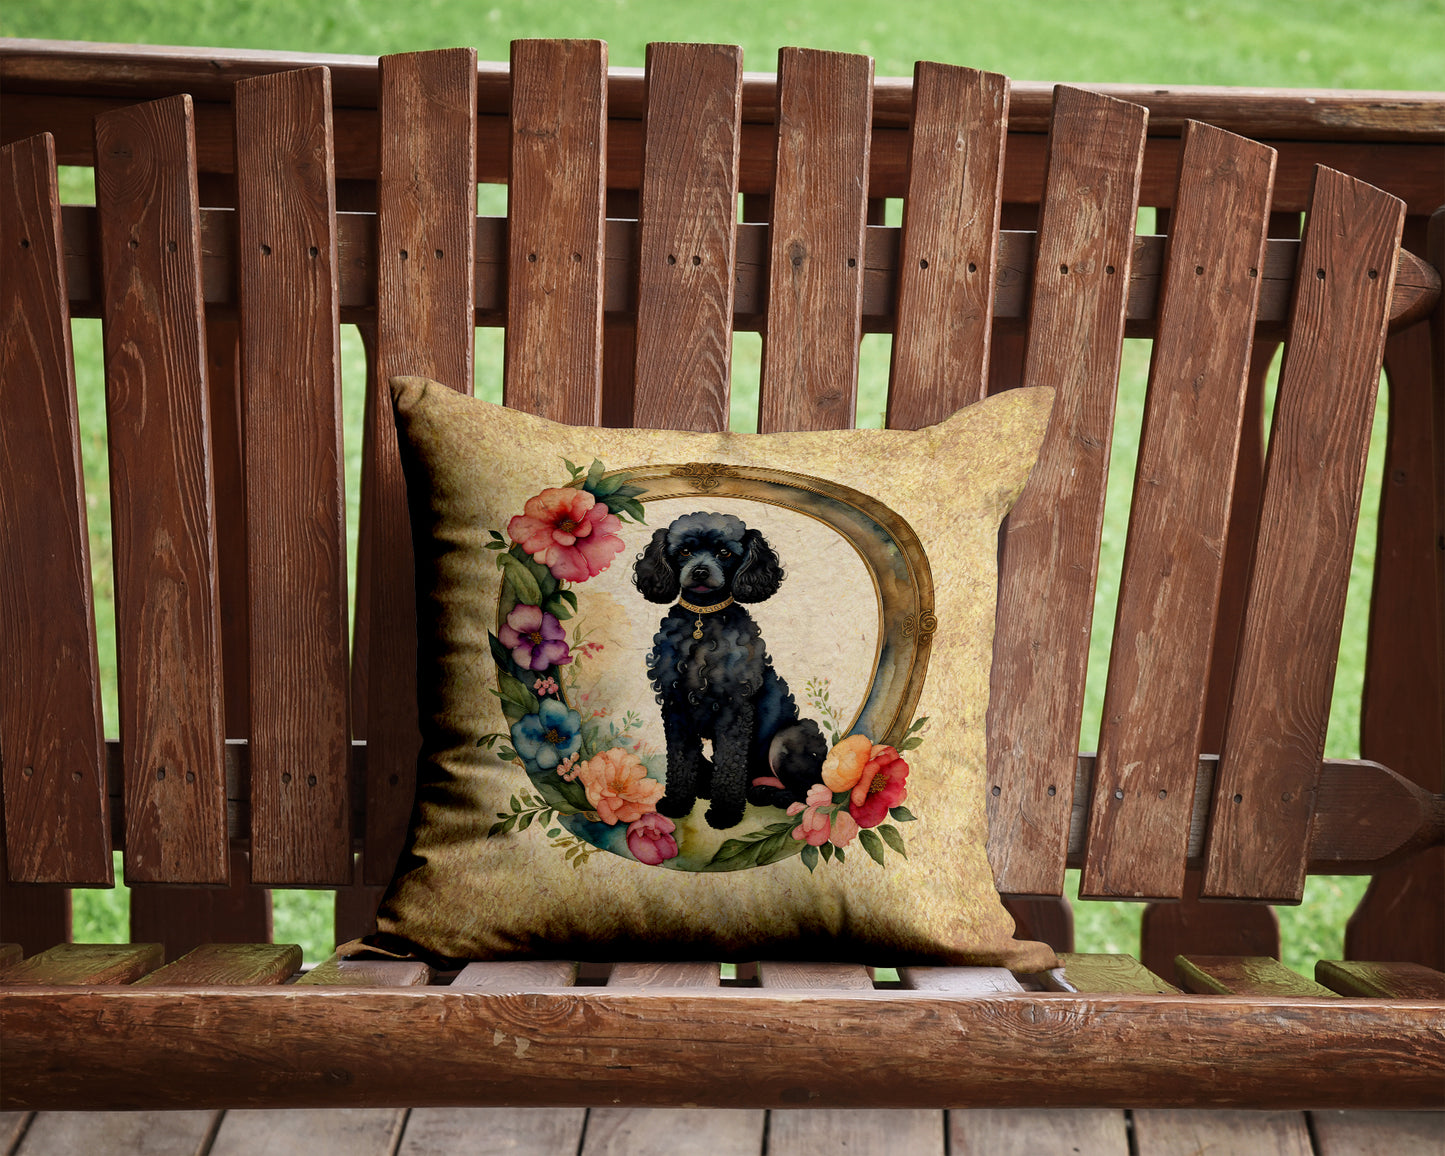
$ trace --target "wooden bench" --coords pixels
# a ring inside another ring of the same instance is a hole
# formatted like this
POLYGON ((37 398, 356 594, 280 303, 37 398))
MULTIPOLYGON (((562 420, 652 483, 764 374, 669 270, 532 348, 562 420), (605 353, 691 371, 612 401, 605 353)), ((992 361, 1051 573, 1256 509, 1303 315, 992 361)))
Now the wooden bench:
POLYGON ((3 373, 0 377, 0 728, 7 862, 0 1003, 0 1104, 3 1108, 439 1105, 1063 1106, 1438 1107, 1445 1096, 1445 976, 1439 971, 1442 705, 1440 215, 1421 242, 1445 178, 1444 97, 1368 98, 1130 91, 1164 113, 1081 88, 1011 90, 1002 76, 921 64, 912 82, 875 81, 867 57, 785 49, 777 78, 744 78, 737 49, 654 45, 646 75, 610 74, 599 42, 519 42, 509 66, 479 65, 467 50, 326 63, 242 52, 216 56, 6 41, 0 48, 3 373), (1085 895, 1149 899, 1144 958, 1075 956, 1045 977, 984 970, 761 964, 724 976, 716 965, 491 963, 436 977, 420 964, 327 963, 299 977, 296 950, 269 943, 269 886, 337 887, 339 939, 362 929, 401 844, 416 743, 405 510, 390 418, 374 384, 400 372, 471 383, 474 326, 505 327, 504 400, 563 421, 715 429, 728 425, 732 330, 764 333, 759 428, 852 425, 861 334, 893 334, 888 424, 912 428, 1020 381, 1059 389, 1041 464, 1006 537, 991 711, 990 850, 997 880, 1027 931, 1069 947, 1064 869, 1081 867, 1085 895), (1126 335, 1155 343, 1098 754, 1076 753, 1121 351, 1126 335), (104 740, 68 318, 105 319, 121 740, 104 740), (1362 742, 1367 762, 1320 758, 1381 357, 1391 372, 1391 414, 1362 742), (1281 967, 1270 903, 1298 902, 1308 872, 1376 876, 1341 963, 1321 963, 1313 982, 1281 967), (370 361, 353 636, 350 647, 337 323, 359 324, 370 361), (136 945, 68 945, 68 886, 106 886, 123 847, 136 945), (96 166, 96 208, 58 206, 56 161, 96 166), (1280 341, 1286 344, 1267 470, 1262 438, 1265 371, 1280 341), (476 180, 508 183, 508 218, 476 215, 476 180), (1303 138, 1273 150, 1227 131, 1251 119, 1303 138), (1141 189, 1167 219, 1162 235, 1135 235, 1141 189), (1314 160, 1380 177, 1400 198, 1314 160), (883 224, 886 198, 904 200, 902 228, 883 224), (799 258, 814 274, 784 293, 799 258))

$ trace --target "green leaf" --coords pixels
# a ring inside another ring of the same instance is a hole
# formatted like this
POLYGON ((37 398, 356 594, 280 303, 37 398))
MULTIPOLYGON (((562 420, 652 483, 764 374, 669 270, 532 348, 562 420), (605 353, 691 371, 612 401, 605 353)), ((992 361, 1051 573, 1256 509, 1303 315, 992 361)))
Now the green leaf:
POLYGON ((528 605, 541 606, 543 595, 536 579, 527 567, 508 551, 497 556, 497 565, 504 570, 506 579, 519 601, 528 605))
POLYGON ((574 859, 572 861, 573 868, 579 868, 585 862, 586 856, 584 855, 579 855, 574 859))
POLYGON ((489 838, 500 833, 504 826, 504 822, 497 822, 492 824, 488 831, 487 836, 489 838))
POLYGON ((598 487, 602 480, 602 476, 605 471, 601 460, 594 458, 587 472, 587 476, 583 484, 583 489, 599 497, 598 487))
POLYGON ((915 736, 906 739, 899 743, 897 749, 900 753, 915 749, 922 745, 923 740, 915 736))
POLYGON ((899 805, 890 809, 889 814, 891 818, 898 822, 916 821, 916 816, 912 814, 907 807, 899 805))
POLYGON ((804 864, 810 872, 813 872, 819 860, 819 848, 813 845, 808 844, 803 847, 801 853, 801 857, 804 864))
POLYGON ((520 756, 510 747, 504 746, 497 752, 499 758, 506 762, 512 762, 518 760, 520 756))
POLYGON ((844 849, 841 847, 836 847, 835 856, 839 863, 843 863, 846 857, 844 849))
POLYGON ((885 854, 882 841, 872 829, 864 829, 859 832, 859 842, 863 848, 875 862, 881 865, 885 865, 885 854))
POLYGON ((877 828, 878 833, 889 846, 895 851, 906 858, 907 855, 901 833, 893 826, 885 824, 877 828))
POLYGON ((826 842, 820 848, 823 859, 826 862, 832 860, 835 850, 833 844, 826 842))
POLYGON ((534 693, 519 680, 505 671, 498 670, 498 693, 505 703, 509 702, 522 710, 524 714, 536 713, 539 708, 539 701, 534 693))
POLYGON ((489 646, 493 659, 502 670, 510 672, 512 668, 512 661, 511 652, 502 644, 497 636, 488 631, 489 646))
POLYGON ((612 494, 603 499, 609 510, 616 515, 626 515, 636 522, 645 524, 645 510, 641 503, 634 498, 612 494))
POLYGON ((555 838, 561 834, 561 829, 557 827, 554 827, 547 830, 546 833, 548 837, 555 838))
POLYGON ((521 816, 517 829, 519 832, 527 829, 532 823, 535 816, 535 812, 527 812, 521 816))
POLYGON ((571 476, 574 479, 583 472, 581 468, 577 466, 569 460, 564 457, 563 461, 571 476))
POLYGON ((578 606, 578 600, 576 594, 570 590, 560 589, 556 592, 558 598, 567 602, 574 611, 578 606))
POLYGON ((485 544, 487 549, 500 551, 507 549, 507 543, 504 541, 490 541, 485 544))
POLYGON ((522 809, 520 800, 516 796, 512 796, 509 801, 510 809, 513 814, 519 813, 522 809))
POLYGON ((556 591, 546 598, 543 608, 546 612, 550 613, 560 621, 566 621, 574 615, 567 603, 560 595, 571 592, 556 591))
POLYGON ((784 832, 770 836, 760 844, 757 859, 758 866, 771 864, 800 853, 807 844, 801 840, 793 839, 790 833, 784 832))
MULTIPOLYGON (((645 487, 630 485, 621 485, 614 491, 617 496, 625 498, 639 497, 646 492, 645 487)), ((634 475, 628 474, 623 476, 629 478, 634 475)))
POLYGON ((929 716, 921 716, 913 722, 905 733, 911 735, 920 730, 929 720, 929 716))

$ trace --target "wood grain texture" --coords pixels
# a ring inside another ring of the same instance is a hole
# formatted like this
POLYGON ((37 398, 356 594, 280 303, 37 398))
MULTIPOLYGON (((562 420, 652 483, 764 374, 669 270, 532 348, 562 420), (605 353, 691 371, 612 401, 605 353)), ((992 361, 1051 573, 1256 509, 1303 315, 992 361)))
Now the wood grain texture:
POLYGON ((473 375, 473 280, 476 191, 476 52, 471 48, 383 57, 380 65, 381 132, 377 227, 378 304, 375 373, 368 387, 363 478, 368 525, 367 774, 365 884, 389 883, 406 836, 415 790, 416 762, 421 743, 417 713, 416 600, 408 507, 388 383, 392 376, 421 374, 470 395, 473 375))
POLYGON ((506 1153, 510 1156, 571 1156, 579 1150, 587 1115, 583 1108, 453 1108, 449 1109, 421 1108, 409 1112, 397 1156, 457 1156, 461 1153, 506 1153))
POLYGON ((1313 1156, 1305 1115, 1301 1112, 1230 1112, 1187 1110, 1139 1110, 1132 1113, 1135 1150, 1138 1156, 1177 1156, 1182 1153, 1203 1153, 1226 1152, 1234 1156, 1313 1156))
POLYGON ((940 992, 949 992, 957 994, 986 995, 997 992, 1014 992, 1024 990, 1010 972, 1003 968, 981 967, 920 967, 900 967, 899 976, 904 988, 910 990, 940 992))
POLYGON ((194 949, 183 956, 136 981, 139 986, 188 986, 274 984, 283 982, 301 968, 302 954, 299 945, 261 943, 257 944, 207 944, 194 949))
POLYGON ((921 428, 986 395, 996 273, 1004 153, 1008 120, 1009 80, 1002 75, 920 61, 915 65, 913 83, 914 107, 898 271, 898 324, 893 344, 887 422, 889 428, 921 428))
POLYGON ((846 991, 873 991, 873 982, 866 967, 854 964, 812 963, 792 961, 765 961, 758 963, 758 979, 760 987, 784 990, 846 991))
POLYGON ((999 890, 1024 894, 1061 893, 1074 761, 1077 750, 1100 534, 1147 114, 1145 109, 1061 85, 1055 98, 1046 192, 1040 215, 1023 383, 1056 388, 1053 416, 1028 486, 1009 516, 1003 553, 988 724, 990 856, 999 890))
POLYGON ((1441 1156, 1445 1151, 1445 1112, 1381 1112, 1334 1110, 1315 1110, 1309 1114, 1317 1156, 1441 1156))
POLYGON ((432 977, 432 969, 420 961, 347 959, 334 956, 306 972, 296 981, 297 985, 353 987, 419 987, 428 985, 432 977))
POLYGON ((406 1121, 406 1112, 390 1108, 365 1108, 316 1111, 271 1111, 233 1110, 225 1114, 208 1156, 250 1156, 255 1153, 303 1153, 307 1156, 392 1156, 406 1121))
POLYGON ((33 1120, 35 1114, 24 1112, 0 1112, 0 1152, 4 1152, 7 1156, 12 1156, 21 1138, 33 1120))
POLYGON ((473 987, 494 990, 528 991, 540 987, 569 987, 577 981, 578 963, 570 961, 520 960, 516 961, 475 962, 466 965, 452 981, 451 986, 455 988, 473 987))
POLYGON ((271 891, 251 884, 249 858, 243 847, 230 847, 231 883, 225 887, 178 886, 166 884, 135 884, 130 886, 130 939, 134 942, 162 942, 167 956, 170 961, 205 943, 262 943, 271 941, 273 929, 271 891))
POLYGON ((226 834, 224 754, 225 728, 204 309, 201 296, 199 213, 191 100, 180 96, 111 113, 97 119, 95 179, 104 273, 104 334, 114 571, 119 720, 126 774, 126 878, 139 882, 226 883, 230 866, 226 834))
POLYGON ((759 399, 758 432, 850 428, 854 425, 863 280, 873 64, 867 56, 787 48, 779 52, 776 181, 772 194, 767 309, 759 399))
POLYGON ((121 1156, 205 1156, 222 1114, 218 1111, 142 1112, 98 1112, 69 1111, 38 1113, 32 1122, 14 1156, 67 1156, 71 1154, 104 1152, 121 1156))
POLYGON ((728 1109, 621 1108, 597 1107, 587 1113, 585 1139, 579 1150, 581 1156, 754 1156, 764 1151, 768 1114, 760 1110, 728 1109))
POLYGON ((952 1110, 948 1115, 950 1151, 955 1156, 1035 1156, 1042 1153, 1067 1153, 1079 1156, 1131 1156, 1124 1111, 1101 1109, 988 1109, 952 1110))
POLYGON ((0 967, 7 967, 17 962, 22 958, 24 953, 21 945, 17 943, 0 943, 0 967))
POLYGON ((1215 796, 1202 895, 1298 902, 1302 894, 1314 789, 1318 781, 1372 416, 1385 336, 1385 321, 1405 209, 1399 200, 1341 174, 1321 168, 1303 243, 1289 342, 1281 373, 1266 467, 1259 531, 1215 796))
POLYGON ((1065 953, 1060 955, 1068 990, 1084 993, 1173 993, 1181 990, 1162 979, 1131 956, 1122 954, 1084 953, 1065 953))
POLYGON ((71 938, 71 891, 61 885, 11 883, 5 877, 5 872, 0 869, 0 939, 19 945, 26 953, 34 953, 71 938))
POLYGON ((0 655, 10 672, 21 672, 0 701, 0 750, 4 751, 5 841, 10 879, 17 882, 113 884, 108 811, 104 785, 104 753, 84 486, 80 459, 74 377, 53 141, 42 135, 0 149, 0 245, 6 275, 0 281, 0 430, 0 655))
POLYGON ((1367 996, 1394 999, 1420 999, 1445 1001, 1445 974, 1423 965, 1406 962, 1372 962, 1319 960, 1315 967, 1316 979, 1325 986, 1343 995, 1367 996))
POLYGON ((511 56, 511 144, 508 192, 508 265, 504 397, 506 405, 570 424, 595 425, 600 418, 607 115, 606 96, 607 47, 601 41, 514 41, 511 56))
POLYGON ((1404 862, 1388 865, 1374 875, 1358 907, 1347 922, 1344 955, 1353 959, 1403 958, 1445 970, 1445 912, 1441 912, 1445 873, 1445 848, 1434 847, 1404 862))
POLYGON ((1265 957, 1182 955, 1176 960, 1176 969, 1185 990, 1198 993, 1326 996, 1331 994, 1329 990, 1286 967, 1275 958, 1265 957))
POLYGON ((1159 312, 1099 738, 1088 848, 1080 889, 1081 898, 1181 897, 1184 886, 1187 829, 1204 722, 1210 651, 1221 587, 1234 472, 1244 415, 1260 271, 1264 260, 1275 152, 1200 123, 1186 127, 1180 166, 1179 192, 1171 220, 1159 312))
POLYGON ((249 80, 237 85, 235 106, 239 209, 237 213, 244 397, 250 619, 252 876, 257 882, 283 884, 345 884, 351 877, 350 839, 347 609, 336 279, 336 252, 329 77, 314 69, 249 80))
POLYGON ((917 1109, 855 1109, 841 1108, 798 1111, 772 1111, 768 1119, 767 1152, 772 1156, 808 1156, 823 1152, 844 1152, 858 1156, 890 1156, 897 1153, 907 1153, 911 1156, 943 1156, 945 1149, 945 1120, 943 1112, 917 1109))
POLYGON ((68 944, 54 946, 0 971, 0 985, 62 985, 127 984, 164 963, 161 944, 68 944))
POLYGON ((1179 901, 1147 904, 1141 919, 1141 960, 1148 969, 1164 976, 1175 976, 1175 959, 1181 955, 1214 953, 1242 956, 1267 956, 1278 958, 1281 951, 1279 919, 1272 906, 1253 903, 1225 903, 1201 900, 1202 872, 1195 860, 1186 873, 1183 896, 1179 901))
POLYGON ((717 986, 721 983, 719 966, 715 963, 695 962, 676 963, 621 962, 613 964, 606 986, 627 988, 668 987, 704 988, 717 986))
POLYGON ((742 49, 733 46, 651 44, 647 50, 647 108, 639 216, 636 297, 637 329, 632 422, 636 427, 716 431, 728 428, 737 211, 739 124, 742 83, 742 49))
POLYGON ((489 1103, 524 1106, 612 1104, 619 1070, 627 1070, 628 1096, 635 1106, 1010 1107, 1034 1104, 1042 1081, 1058 1107, 1101 1106, 1125 1098, 1138 1107, 1179 1105, 1302 1108, 1326 1098, 1341 1107, 1430 1107, 1445 1093, 1445 1047, 1440 1040, 1438 1002, 1169 995, 1002 994, 983 1000, 909 992, 838 993, 816 998, 727 988, 683 994, 603 988, 524 994, 409 988, 359 990, 286 986, 208 991, 177 999, 175 989, 66 992, 17 989, 0 998, 0 1109, 64 1107, 81 1093, 94 1108, 239 1105, 356 1106, 379 1100, 423 1106, 489 1103), (379 1026, 387 1030, 384 1054, 375 1045, 379 1026))

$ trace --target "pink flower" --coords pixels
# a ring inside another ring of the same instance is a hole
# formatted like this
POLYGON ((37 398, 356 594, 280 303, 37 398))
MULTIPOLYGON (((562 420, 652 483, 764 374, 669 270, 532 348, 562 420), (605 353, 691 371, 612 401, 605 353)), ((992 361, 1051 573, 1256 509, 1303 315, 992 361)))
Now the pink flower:
POLYGON ((554 679, 548 677, 535 680, 533 686, 534 690, 540 695, 558 694, 559 686, 554 679))
POLYGON ((577 768, 577 778, 583 783, 588 800, 603 822, 613 826, 620 821, 629 824, 654 811, 665 790, 662 783, 648 777, 646 768, 635 754, 622 748, 612 748, 602 752, 577 768))
POLYGON ((508 524, 509 536, 538 562, 546 566, 558 580, 582 582, 606 569, 624 544, 618 533, 621 521, 585 490, 570 488, 547 488, 524 504, 524 514, 513 517, 508 524))
POLYGON ((809 788, 805 803, 792 803, 787 810, 788 815, 802 814, 802 818, 798 826, 792 830, 793 839, 804 841, 813 846, 820 846, 830 840, 830 816, 820 809, 832 805, 832 793, 824 784, 818 783, 809 788))
POLYGON ((859 832, 859 825, 848 811, 843 810, 835 814, 833 818, 830 840, 835 847, 843 848, 849 845, 859 832))
POLYGON ((572 662, 566 640, 566 632, 556 617, 533 605, 517 604, 497 633, 502 644, 511 651, 514 660, 521 669, 538 671, 572 662))
POLYGON ((675 825, 671 819, 652 811, 629 825, 626 835, 627 846, 637 860, 648 865, 655 866, 678 855, 678 847, 674 837, 675 825))
POLYGON ((901 804, 907 796, 906 783, 909 768, 896 749, 889 746, 874 746, 869 759, 851 792, 849 812, 860 828, 876 827, 886 818, 890 809, 901 804))

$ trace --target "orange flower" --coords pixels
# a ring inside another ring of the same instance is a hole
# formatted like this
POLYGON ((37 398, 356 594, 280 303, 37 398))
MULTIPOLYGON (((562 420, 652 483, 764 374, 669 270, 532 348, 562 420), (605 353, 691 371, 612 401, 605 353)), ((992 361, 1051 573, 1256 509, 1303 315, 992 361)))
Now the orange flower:
POLYGON ((611 825, 621 822, 629 824, 656 810, 656 805, 664 793, 664 784, 648 777, 646 768, 637 756, 624 748, 612 748, 602 752, 577 768, 576 775, 584 786, 588 800, 604 823, 611 825))
POLYGON ((868 762, 873 748, 871 740, 864 735, 856 734, 843 739, 834 746, 822 765, 822 781, 833 792, 849 791, 854 787, 868 762))

